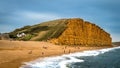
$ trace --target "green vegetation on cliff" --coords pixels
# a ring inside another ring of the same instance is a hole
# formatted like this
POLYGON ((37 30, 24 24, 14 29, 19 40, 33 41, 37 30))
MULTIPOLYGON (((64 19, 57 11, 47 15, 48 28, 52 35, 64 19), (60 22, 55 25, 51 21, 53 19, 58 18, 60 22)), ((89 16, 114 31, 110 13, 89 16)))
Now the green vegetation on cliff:
POLYGON ((19 40, 25 40, 23 41, 31 40, 40 41, 44 41, 48 40, 50 42, 55 44, 66 45, 79 45, 83 46, 81 45, 88 46, 111 46, 111 42, 112 38, 111 39, 110 34, 105 31, 97 25, 94 24, 83 20, 84 19, 76 18, 73 18, 69 19, 61 19, 45 22, 31 26, 25 26, 22 28, 17 29, 12 32, 9 33, 9 36, 12 38, 19 40))
POLYGON ((12 38, 20 40, 41 40, 39 41, 44 40, 46 40, 51 38, 55 38, 59 37, 64 30, 65 30, 67 22, 66 19, 58 19, 60 20, 56 20, 45 22, 31 26, 25 26, 22 28, 17 29, 12 32, 9 33, 10 38, 12 38), (25 37, 19 38, 18 39, 17 34, 19 34, 20 33, 24 33, 27 35, 25 37), (44 31, 44 35, 39 35, 43 33, 44 31))

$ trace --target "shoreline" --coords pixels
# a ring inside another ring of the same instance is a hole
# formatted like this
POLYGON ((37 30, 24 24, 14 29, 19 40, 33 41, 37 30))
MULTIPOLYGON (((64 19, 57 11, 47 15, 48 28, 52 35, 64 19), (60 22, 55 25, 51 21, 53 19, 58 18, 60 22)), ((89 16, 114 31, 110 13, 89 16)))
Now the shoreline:
POLYGON ((106 48, 111 48, 109 47, 86 47, 80 46, 82 47, 78 46, 74 47, 70 46, 66 46, 56 45, 46 42, 30 41, 14 41, 0 40, 0 45, 1 43, 0 48, 0 68, 19 68, 23 63, 24 62, 29 62, 39 58, 43 58, 47 57, 58 56, 65 54, 73 53, 78 52, 80 52, 88 50, 94 50, 106 48))

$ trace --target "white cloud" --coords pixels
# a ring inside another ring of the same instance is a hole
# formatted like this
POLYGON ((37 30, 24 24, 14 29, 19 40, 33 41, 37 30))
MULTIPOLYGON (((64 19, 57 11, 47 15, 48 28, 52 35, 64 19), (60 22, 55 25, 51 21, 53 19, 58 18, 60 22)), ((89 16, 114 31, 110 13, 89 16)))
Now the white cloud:
POLYGON ((36 12, 26 11, 23 11, 19 12, 15 12, 14 14, 18 15, 18 16, 27 20, 36 20, 45 21, 52 20, 56 19, 61 18, 59 15, 52 13, 48 13, 36 12))
POLYGON ((52 13, 45 13, 39 12, 25 11, 19 11, 15 12, 11 13, 12 14, 6 17, 7 19, 5 23, 7 24, 3 25, 0 25, 0 32, 4 33, 2 32, 8 32, 13 30, 17 28, 20 28, 27 25, 33 25, 46 21, 57 19, 61 18, 58 14, 52 13))

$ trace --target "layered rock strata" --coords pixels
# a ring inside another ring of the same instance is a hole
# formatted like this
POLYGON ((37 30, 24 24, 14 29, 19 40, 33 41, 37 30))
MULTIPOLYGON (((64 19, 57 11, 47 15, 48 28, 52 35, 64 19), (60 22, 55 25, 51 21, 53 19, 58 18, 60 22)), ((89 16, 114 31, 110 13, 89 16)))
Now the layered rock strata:
POLYGON ((67 19, 67 27, 63 33, 57 38, 56 38, 49 40, 53 43, 63 45, 79 45, 83 46, 81 45, 88 46, 104 46, 111 45, 111 39, 110 34, 105 31, 98 26, 94 24, 83 20, 79 18, 76 18, 72 19, 67 19))

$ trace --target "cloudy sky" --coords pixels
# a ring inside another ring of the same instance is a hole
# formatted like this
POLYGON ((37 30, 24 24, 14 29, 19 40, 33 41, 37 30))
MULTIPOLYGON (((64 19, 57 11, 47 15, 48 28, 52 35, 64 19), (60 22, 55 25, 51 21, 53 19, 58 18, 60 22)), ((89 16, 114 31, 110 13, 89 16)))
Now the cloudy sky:
POLYGON ((46 21, 62 18, 74 18, 78 17, 83 19, 87 21, 89 21, 98 25, 106 31, 110 33, 112 38, 113 38, 113 41, 120 41, 120 0, 0 0, 0 31, 1 33, 13 31, 14 29, 22 27, 26 25, 31 25, 46 21))

